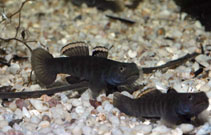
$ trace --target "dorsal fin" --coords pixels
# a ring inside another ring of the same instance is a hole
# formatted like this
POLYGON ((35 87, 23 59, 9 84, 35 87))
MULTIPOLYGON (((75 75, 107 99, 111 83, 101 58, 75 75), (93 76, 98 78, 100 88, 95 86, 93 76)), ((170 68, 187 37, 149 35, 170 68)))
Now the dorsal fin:
POLYGON ((70 57, 73 56, 89 56, 89 49, 87 43, 83 42, 74 42, 70 43, 66 45, 62 48, 60 52, 61 52, 62 55, 65 55, 70 57))
POLYGON ((108 49, 102 46, 95 46, 97 47, 93 48, 92 55, 93 56, 107 58, 108 56, 108 49))
POLYGON ((162 94, 161 93, 159 90, 152 88, 150 88, 138 94, 137 98, 141 98, 146 96, 150 96, 158 94, 162 94))
POLYGON ((175 89, 171 88, 170 87, 167 91, 167 93, 177 93, 177 91, 175 89))

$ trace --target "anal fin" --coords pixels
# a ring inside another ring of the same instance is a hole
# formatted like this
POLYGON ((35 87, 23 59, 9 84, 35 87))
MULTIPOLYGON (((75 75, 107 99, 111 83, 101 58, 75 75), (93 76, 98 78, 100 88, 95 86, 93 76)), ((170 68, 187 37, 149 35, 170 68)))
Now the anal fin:
POLYGON ((108 56, 108 49, 102 46, 97 46, 93 49, 92 54, 92 56, 100 57, 107 58, 108 56))
POLYGON ((66 45, 60 50, 62 51, 60 51, 62 55, 65 55, 70 57, 73 56, 89 56, 89 49, 87 43, 81 41, 79 42, 73 42, 66 45))

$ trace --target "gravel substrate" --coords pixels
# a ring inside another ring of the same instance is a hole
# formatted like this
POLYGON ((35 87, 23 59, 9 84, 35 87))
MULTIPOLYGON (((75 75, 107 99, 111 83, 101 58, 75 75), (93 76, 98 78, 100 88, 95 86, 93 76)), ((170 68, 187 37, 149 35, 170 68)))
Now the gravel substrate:
MULTIPOLYGON (((35 1, 26 3, 22 11, 21 26, 19 31, 26 30, 26 36, 27 40, 36 40, 40 42, 36 43, 29 43, 31 48, 37 48, 44 44, 54 56, 60 56, 59 50, 66 44, 70 42, 81 41, 85 41, 90 43, 90 49, 98 45, 109 47, 113 46, 109 51, 109 58, 115 60, 127 62, 134 62, 141 67, 148 67, 157 66, 178 58, 190 53, 200 50, 200 44, 205 50, 205 54, 197 56, 195 61, 189 61, 175 69, 171 69, 164 73, 158 71, 153 74, 144 75, 142 80, 138 81, 147 85, 143 88, 155 87, 165 93, 168 87, 174 87, 178 92, 193 92, 202 91, 206 92, 211 103, 211 59, 210 55, 211 43, 211 32, 204 32, 204 28, 198 20, 193 20, 184 13, 179 14, 179 9, 172 0, 144 0, 134 11, 126 8, 122 12, 116 13, 109 11, 101 12, 94 8, 88 8, 85 4, 80 8, 72 5, 71 3, 60 0, 37 0, 35 1), (106 15, 113 15, 130 19, 137 23, 130 25, 109 19, 106 15), (200 68, 201 64, 204 68, 204 72, 195 77, 193 73, 200 68)), ((85 91, 80 98, 70 98, 71 92, 58 93, 51 97, 44 95, 40 98, 18 99, 6 101, 0 100, 0 134, 23 135, 42 134, 55 135, 53 134, 64 135, 123 135, 138 135, 149 134, 156 135, 161 134, 182 135, 182 133, 203 135, 211 133, 211 104, 205 113, 207 122, 197 128, 190 124, 183 124, 179 125, 175 128, 166 127, 161 121, 152 122, 148 120, 142 121, 134 117, 130 117, 121 112, 112 105, 113 93, 106 97, 103 93, 98 97, 96 102, 90 101, 89 91, 85 91)), ((23 61, 12 61, 10 66, 0 66, 0 86, 12 86, 15 91, 32 91, 42 88, 36 83, 34 74, 32 77, 33 82, 27 85, 31 69, 30 60, 23 61)), ((9 61, 14 54, 24 57, 30 57, 30 53, 23 44, 14 42, 5 43, 0 41, 0 48, 5 50, 7 54, 0 54, 4 58, 9 61)), ((0 24, 0 37, 8 38, 15 36, 15 28, 18 22, 18 16, 14 16, 11 21, 7 20, 0 24)), ((5 3, 4 14, 14 13, 21 4, 20 0, 3 0, 0 4, 5 3)), ((59 75, 57 78, 58 81, 64 80, 65 75, 59 75)), ((126 92, 122 93, 131 96, 135 96, 136 92, 132 95, 126 92)), ((17 38, 22 38, 19 33, 17 38)), ((4 12, 0 7, 0 13, 4 12)))

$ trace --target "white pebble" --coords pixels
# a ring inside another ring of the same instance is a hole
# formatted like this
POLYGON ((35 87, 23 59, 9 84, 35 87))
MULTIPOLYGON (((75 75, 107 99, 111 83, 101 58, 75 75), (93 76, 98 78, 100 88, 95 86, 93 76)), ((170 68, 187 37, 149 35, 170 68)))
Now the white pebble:
POLYGON ((65 131, 64 127, 60 127, 58 128, 53 129, 53 132, 57 135, 71 135, 65 131))
POLYGON ((77 114, 78 113, 80 114, 84 113, 85 110, 84 109, 82 106, 77 106, 75 110, 77 114))
POLYGON ((110 122, 114 125, 118 126, 120 122, 119 121, 118 117, 114 116, 109 116, 111 117, 108 117, 110 122))
POLYGON ((96 109, 97 111, 103 113, 104 111, 104 110, 102 106, 98 106, 96 109))
POLYGON ((162 134, 166 133, 170 131, 170 129, 163 125, 155 127, 152 131, 153 133, 162 134))
POLYGON ((84 135, 93 135, 91 133, 92 129, 90 127, 86 126, 85 125, 82 129, 84 135))
POLYGON ((37 84, 32 85, 30 86, 30 90, 36 90, 40 89, 40 86, 37 84))
POLYGON ((1 129, 3 132, 8 132, 6 131, 13 129, 9 126, 6 126, 1 129))
POLYGON ((44 128, 49 127, 50 124, 49 121, 41 121, 38 126, 40 128, 44 128))
POLYGON ((149 125, 142 124, 135 127, 135 128, 137 131, 138 132, 145 134, 147 134, 151 132, 152 128, 152 127, 153 126, 149 125))
POLYGON ((0 128, 2 128, 6 126, 8 126, 8 122, 4 120, 0 120, 0 128))
POLYGON ((104 101, 106 102, 103 102, 104 110, 108 112, 110 112, 112 110, 113 106, 114 105, 111 105, 108 101, 104 101))
POLYGON ((75 128, 74 127, 72 131, 73 135, 82 135, 81 127, 76 125, 75 128))
POLYGON ((40 119, 36 116, 33 115, 30 120, 31 120, 32 123, 38 124, 40 121, 40 119))
POLYGON ((122 133, 119 129, 115 128, 113 129, 112 130, 112 135, 122 135, 122 133))
POLYGON ((156 82, 156 84, 155 84, 157 89, 158 89, 165 92, 169 89, 168 88, 160 82, 156 82))
POLYGON ((128 56, 131 58, 135 58, 137 56, 137 52, 135 51, 129 50, 128 52, 128 56))
POLYGON ((36 107, 34 108, 41 112, 48 110, 48 107, 44 106, 42 101, 35 99, 30 99, 30 103, 34 106, 32 107, 36 107))
POLYGON ((205 135, 211 133, 211 124, 207 123, 205 124, 200 128, 196 134, 197 135, 205 135))
POLYGON ((183 133, 187 133, 192 131, 194 128, 195 127, 191 124, 182 124, 179 126, 180 128, 183 132, 183 133))
POLYGON ((9 72, 15 75, 16 74, 20 71, 20 66, 18 64, 14 63, 15 64, 10 64, 12 65, 8 68, 9 72))
POLYGON ((71 99, 73 107, 74 106, 80 106, 82 104, 80 99, 71 99))
POLYGON ((26 108, 27 107, 23 107, 22 110, 23 116, 27 116, 25 117, 30 118, 31 116, 29 112, 26 108))

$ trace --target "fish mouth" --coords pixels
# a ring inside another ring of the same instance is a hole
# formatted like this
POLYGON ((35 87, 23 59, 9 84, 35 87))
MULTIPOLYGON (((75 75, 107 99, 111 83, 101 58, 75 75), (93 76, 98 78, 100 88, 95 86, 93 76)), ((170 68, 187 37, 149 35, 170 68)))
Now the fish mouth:
POLYGON ((126 83, 132 83, 136 81, 139 77, 139 73, 136 73, 131 75, 126 79, 126 83))

